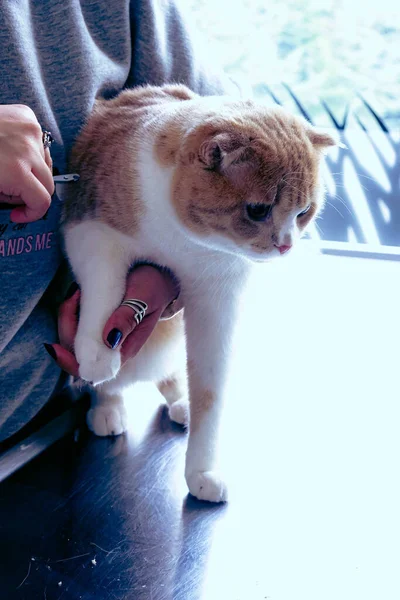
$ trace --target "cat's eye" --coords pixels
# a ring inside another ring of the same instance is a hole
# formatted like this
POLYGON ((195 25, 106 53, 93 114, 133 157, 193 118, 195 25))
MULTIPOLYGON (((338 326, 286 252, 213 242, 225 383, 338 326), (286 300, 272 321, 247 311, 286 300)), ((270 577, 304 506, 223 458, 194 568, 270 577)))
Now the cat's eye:
POLYGON ((303 216, 304 215, 310 210, 311 206, 312 205, 308 205, 304 210, 297 215, 298 218, 303 216))
POLYGON ((247 204, 246 209, 248 217, 252 220, 258 222, 263 221, 267 219, 270 213, 271 207, 270 205, 261 203, 262 204, 247 204))

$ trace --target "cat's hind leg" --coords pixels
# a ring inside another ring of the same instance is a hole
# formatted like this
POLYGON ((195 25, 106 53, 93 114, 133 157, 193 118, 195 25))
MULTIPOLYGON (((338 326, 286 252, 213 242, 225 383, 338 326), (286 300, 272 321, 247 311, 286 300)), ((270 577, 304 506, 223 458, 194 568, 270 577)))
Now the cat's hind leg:
POLYGON ((88 412, 86 418, 89 429, 98 436, 116 436, 126 431, 127 427, 127 416, 122 393, 110 393, 100 385, 93 394, 91 402, 91 407, 88 412))
POLYGON ((186 379, 183 374, 178 373, 161 381, 156 385, 167 402, 169 409, 169 416, 171 420, 183 426, 187 427, 189 423, 189 405, 188 401, 186 379))

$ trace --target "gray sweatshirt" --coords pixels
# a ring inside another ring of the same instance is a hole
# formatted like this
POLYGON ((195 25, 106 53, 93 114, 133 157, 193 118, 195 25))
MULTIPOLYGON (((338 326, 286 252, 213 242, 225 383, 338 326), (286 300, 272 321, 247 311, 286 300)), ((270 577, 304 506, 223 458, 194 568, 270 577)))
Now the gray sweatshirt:
MULTIPOLYGON (((111 97, 124 88, 146 83, 182 82, 200 94, 238 93, 234 85, 211 74, 209 65, 204 71, 189 38, 187 26, 174 3, 166 0, 28 0, 0 0, 0 104, 26 104, 32 108, 43 128, 51 131, 55 139, 52 149, 54 166, 63 174, 68 155, 75 138, 91 109, 96 96, 111 97)), ((0 206, 0 440, 7 438, 28 422, 57 390, 60 384, 60 370, 43 349, 43 343, 57 341, 56 315, 62 283, 60 272, 62 254, 58 232, 60 202, 54 197, 46 216, 38 222, 20 225, 10 222, 10 210, 0 206)))

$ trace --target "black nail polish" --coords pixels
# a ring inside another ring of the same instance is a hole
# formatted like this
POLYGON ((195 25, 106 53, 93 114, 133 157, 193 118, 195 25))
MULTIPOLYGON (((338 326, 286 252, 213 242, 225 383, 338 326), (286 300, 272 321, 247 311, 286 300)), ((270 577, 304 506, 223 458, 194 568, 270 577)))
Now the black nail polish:
POLYGON ((115 349, 118 345, 122 338, 122 332, 115 328, 110 331, 110 332, 107 337, 107 341, 110 345, 112 349, 115 349))
POLYGON ((45 343, 43 344, 46 350, 51 357, 52 359, 57 360, 57 355, 52 345, 50 344, 45 343))
POLYGON ((73 282, 70 286, 65 297, 65 301, 66 300, 70 299, 79 288, 78 284, 75 282, 73 282))

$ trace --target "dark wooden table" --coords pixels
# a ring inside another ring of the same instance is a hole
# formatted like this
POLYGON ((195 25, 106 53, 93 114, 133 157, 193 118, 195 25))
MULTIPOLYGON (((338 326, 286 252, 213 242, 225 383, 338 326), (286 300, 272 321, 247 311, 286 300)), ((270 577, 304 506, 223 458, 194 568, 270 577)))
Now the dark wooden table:
POLYGON ((221 462, 230 486, 230 502, 225 506, 214 506, 188 497, 183 475, 186 433, 170 422, 156 390, 144 384, 133 389, 128 398, 129 433, 116 439, 100 439, 88 434, 84 428, 67 436, 0 484, 0 597, 9 600, 137 600, 304 600, 399 600, 400 592, 399 570, 400 496, 397 473, 400 454, 398 376, 398 340, 400 336, 398 262, 324 256, 309 257, 307 262, 289 259, 268 269, 256 269, 244 304, 251 307, 239 325, 229 383, 221 446, 221 462))

